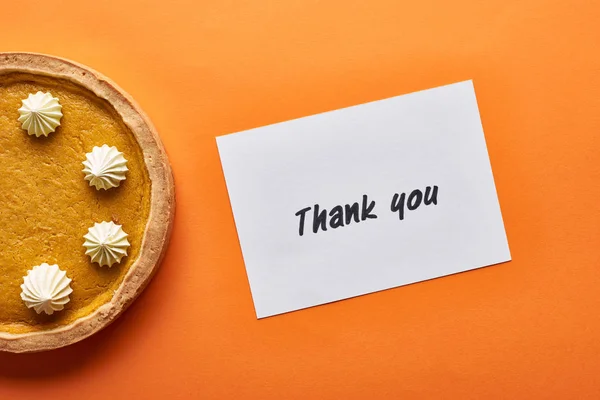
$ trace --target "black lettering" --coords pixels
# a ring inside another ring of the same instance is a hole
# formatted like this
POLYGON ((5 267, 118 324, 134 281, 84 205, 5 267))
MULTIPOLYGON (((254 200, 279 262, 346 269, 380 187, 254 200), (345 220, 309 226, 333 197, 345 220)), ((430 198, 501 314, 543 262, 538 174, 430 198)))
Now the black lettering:
POLYGON ((331 217, 330 222, 330 227, 334 229, 345 226, 344 225, 343 218, 343 213, 344 209, 340 205, 336 206, 329 212, 329 216, 331 217))
POLYGON ((399 217, 400 221, 404 219, 404 209, 405 197, 406 197, 405 193, 403 193, 399 196, 396 192, 393 197, 391 204, 391 211, 394 212, 398 212, 399 217))
POLYGON ((317 233, 320 226, 321 230, 326 231, 327 229, 326 223, 327 215, 327 211, 325 208, 320 214, 319 211, 319 205, 315 204, 314 208, 313 219, 313 233, 317 233))
POLYGON ((424 199, 424 204, 429 206, 432 202, 434 205, 438 205, 437 204, 438 185, 433 187, 433 192, 431 195, 431 187, 427 186, 426 189, 424 199))
POLYGON ((422 199, 423 195, 421 191, 417 189, 416 189, 411 192, 411 193, 408 198, 407 204, 407 208, 410 210, 414 210, 418 208, 420 206, 422 199))
POLYGON ((355 222, 360 222, 359 217, 359 205, 358 203, 354 203, 351 205, 346 204, 345 207, 345 221, 346 225, 350 223, 353 217, 355 222))
POLYGON ((361 216, 361 220, 364 221, 369 218, 376 219, 378 215, 372 214, 371 213, 372 211, 375 206, 375 201, 371 201, 368 207, 367 206, 367 195, 363 195, 362 204, 361 216))
POLYGON ((296 216, 300 216, 299 225, 299 236, 302 236, 304 231, 305 216, 307 211, 311 210, 311 207, 307 207, 305 208, 300 210, 296 213, 295 214, 296 216))

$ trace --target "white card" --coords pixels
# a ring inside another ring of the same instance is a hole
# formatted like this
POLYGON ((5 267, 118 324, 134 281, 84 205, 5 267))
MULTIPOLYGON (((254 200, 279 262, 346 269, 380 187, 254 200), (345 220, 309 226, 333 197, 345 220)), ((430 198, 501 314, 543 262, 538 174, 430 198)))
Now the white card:
POLYGON ((261 318, 507 261, 510 255, 472 82, 467 81, 218 137, 217 142, 257 316, 261 318))

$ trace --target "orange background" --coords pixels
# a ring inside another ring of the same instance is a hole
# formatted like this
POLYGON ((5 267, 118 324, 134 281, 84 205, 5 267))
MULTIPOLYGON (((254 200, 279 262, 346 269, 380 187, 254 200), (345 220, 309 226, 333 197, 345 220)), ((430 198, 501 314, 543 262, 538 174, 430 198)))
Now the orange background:
POLYGON ((0 398, 173 399, 596 399, 600 396, 600 4, 595 0, 318 1, 314 0, 256 1, 2 1, 1 51, 36 51, 66 57, 88 65, 111 77, 135 98, 157 126, 170 157, 176 178, 178 206, 172 243, 160 272, 137 302, 113 325, 86 341, 57 351, 30 355, 0 354, 0 398), (473 77, 513 258, 509 263, 263 320, 256 320, 214 137, 233 132, 471 78, 473 77))

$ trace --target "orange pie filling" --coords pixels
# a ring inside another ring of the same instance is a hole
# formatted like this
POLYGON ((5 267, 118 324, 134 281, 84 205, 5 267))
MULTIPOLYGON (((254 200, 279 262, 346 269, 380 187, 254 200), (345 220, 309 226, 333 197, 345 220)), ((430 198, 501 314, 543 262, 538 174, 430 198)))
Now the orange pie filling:
POLYGON ((88 315, 110 300, 139 254, 149 214, 151 183, 141 149, 133 134, 110 104, 86 89, 66 80, 22 73, 0 74, 0 332, 22 333, 48 330, 69 324, 88 315), (43 263, 56 264, 72 279, 70 300, 61 311, 48 315, 27 307, 21 298, 21 286, 29 270, 43 263), (116 147, 128 161, 126 178, 118 187, 98 190, 84 179, 83 162, 94 147, 105 145, 116 147), (123 227, 129 242, 128 255, 110 267, 92 262, 83 245, 88 229, 98 223, 111 221, 123 227), (63 116, 57 129, 46 137, 30 136, 18 120, 23 99, 39 91, 50 93, 60 101, 63 116))

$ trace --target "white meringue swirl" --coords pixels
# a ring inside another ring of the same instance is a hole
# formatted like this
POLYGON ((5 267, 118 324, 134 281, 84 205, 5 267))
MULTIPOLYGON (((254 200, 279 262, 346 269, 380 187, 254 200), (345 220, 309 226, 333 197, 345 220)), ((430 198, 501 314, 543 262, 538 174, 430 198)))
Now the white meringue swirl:
POLYGON ((69 296, 73 291, 70 286, 71 280, 66 275, 66 271, 61 271, 57 264, 51 265, 44 263, 32 268, 24 278, 24 282, 21 286, 21 297, 28 308, 33 308, 39 315, 42 311, 51 316, 55 311, 61 311, 70 300, 69 296))
POLYGON ((92 262, 97 262, 101 267, 106 265, 110 267, 115 263, 120 263, 122 258, 127 256, 127 250, 130 245, 127 239, 128 234, 124 232, 121 225, 117 225, 111 221, 107 222, 95 223, 94 226, 88 229, 88 234, 84 235, 85 241, 83 246, 87 249, 85 254, 90 256, 92 262))
POLYGON ((23 106, 18 110, 21 116, 17 119, 22 123, 22 128, 26 130, 29 135, 35 135, 36 137, 47 136, 52 132, 60 125, 60 121, 63 115, 61 111, 62 107, 59 103, 59 99, 52 96, 52 93, 44 93, 39 91, 35 94, 29 94, 28 98, 22 101, 23 106))
POLYGON ((122 181, 126 179, 125 175, 128 170, 126 165, 127 161, 124 157, 122 153, 118 151, 116 147, 104 144, 102 147, 95 146, 91 152, 86 154, 86 161, 83 162, 84 167, 82 171, 85 173, 85 180, 89 182, 90 186, 95 186, 97 190, 103 189, 106 190, 114 187, 118 187, 122 181))

